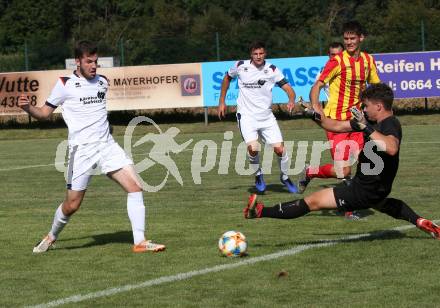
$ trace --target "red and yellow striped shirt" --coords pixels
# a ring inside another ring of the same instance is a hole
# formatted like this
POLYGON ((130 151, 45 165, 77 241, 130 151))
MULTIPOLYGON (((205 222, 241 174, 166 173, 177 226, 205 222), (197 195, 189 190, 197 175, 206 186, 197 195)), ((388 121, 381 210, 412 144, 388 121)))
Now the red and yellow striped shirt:
POLYGON ((330 59, 326 64, 319 78, 320 81, 329 85, 329 99, 324 109, 324 114, 328 117, 338 120, 347 120, 351 118, 351 112, 348 110, 353 106, 360 108, 360 92, 365 89, 366 84, 379 83, 380 81, 378 76, 375 62, 372 56, 362 51, 357 59, 350 56, 347 51, 343 52, 330 59))

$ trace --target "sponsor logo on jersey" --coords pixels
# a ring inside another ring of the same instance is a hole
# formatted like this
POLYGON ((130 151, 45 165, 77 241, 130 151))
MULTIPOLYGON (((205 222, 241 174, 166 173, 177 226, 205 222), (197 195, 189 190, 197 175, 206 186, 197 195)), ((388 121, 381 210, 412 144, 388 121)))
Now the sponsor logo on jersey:
MULTIPOLYGON (((257 81, 258 82, 247 82, 249 83, 243 82, 241 83, 242 87, 248 89, 257 89, 261 88, 262 85, 257 81)), ((264 85, 264 82, 263 83, 264 85)))
POLYGON ((85 105, 101 103, 104 101, 105 96, 105 92, 98 92, 96 96, 82 97, 80 98, 80 102, 84 103, 82 104, 85 105))

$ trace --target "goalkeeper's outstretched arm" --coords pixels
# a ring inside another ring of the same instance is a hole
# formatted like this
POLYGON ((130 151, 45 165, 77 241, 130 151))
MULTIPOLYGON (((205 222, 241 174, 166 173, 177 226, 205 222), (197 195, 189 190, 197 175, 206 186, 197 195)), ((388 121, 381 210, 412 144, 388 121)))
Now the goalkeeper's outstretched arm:
POLYGON ((353 119, 347 121, 343 121, 335 120, 322 116, 319 121, 314 121, 319 125, 325 129, 329 131, 336 132, 348 132, 352 131, 363 132, 370 140, 375 141, 378 147, 383 151, 392 156, 398 154, 400 142, 395 136, 391 135, 385 135, 376 130, 365 118, 362 112, 354 108, 352 108, 353 119))
POLYGON ((314 108, 310 106, 310 104, 305 103, 302 99, 300 96, 299 101, 301 106, 304 110, 304 116, 310 118, 318 125, 328 131, 335 132, 349 132, 354 130, 351 126, 350 121, 346 121, 334 120, 327 117, 322 113, 317 112, 314 108))
POLYGON ((318 124, 323 128, 328 131, 339 133, 340 132, 348 132, 353 131, 353 129, 350 124, 350 121, 346 121, 334 120, 323 115, 322 115, 320 121, 316 123, 318 124))

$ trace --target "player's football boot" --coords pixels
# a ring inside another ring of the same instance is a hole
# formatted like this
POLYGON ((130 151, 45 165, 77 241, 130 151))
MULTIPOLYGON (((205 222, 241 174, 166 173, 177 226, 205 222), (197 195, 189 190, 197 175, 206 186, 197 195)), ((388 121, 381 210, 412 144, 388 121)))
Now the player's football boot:
POLYGON ((261 217, 262 210, 264 206, 262 202, 257 202, 257 196, 256 194, 252 194, 249 198, 247 205, 243 210, 244 216, 246 219, 250 219, 259 218, 261 217))
POLYGON ((307 176, 307 170, 309 166, 307 163, 304 168, 300 174, 298 180, 298 186, 297 184, 298 189, 298 193, 302 194, 306 189, 311 180, 312 179, 307 176))
POLYGON ((346 219, 351 220, 360 220, 362 218, 360 214, 360 213, 353 211, 348 211, 347 213, 346 211, 344 215, 346 219))
POLYGON ((292 193, 298 193, 298 189, 295 184, 291 182, 290 178, 283 180, 283 175, 281 175, 280 178, 281 183, 285 186, 286 186, 289 192, 292 193))
POLYGON ((436 239, 440 239, 440 227, 431 221, 427 219, 421 218, 419 218, 416 223, 418 228, 426 232, 436 239))
POLYGON ((54 244, 55 240, 53 240, 48 236, 50 235, 46 235, 33 249, 33 253, 43 253, 45 252, 54 244))
POLYGON ((140 243, 132 246, 132 250, 134 253, 153 252, 158 252, 163 251, 167 248, 166 247, 165 245, 155 243, 150 240, 145 240, 140 243))
POLYGON ((263 173, 261 173, 255 177, 255 186, 258 192, 264 192, 266 189, 266 184, 263 177, 263 173))

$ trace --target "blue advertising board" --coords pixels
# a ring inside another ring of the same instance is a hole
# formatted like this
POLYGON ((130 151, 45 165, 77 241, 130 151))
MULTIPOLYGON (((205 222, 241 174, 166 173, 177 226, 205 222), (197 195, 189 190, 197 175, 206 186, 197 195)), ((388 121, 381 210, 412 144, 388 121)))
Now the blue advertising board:
MULTIPOLYGON (((327 55, 320 57, 287 58, 269 59, 267 61, 277 66, 295 90, 297 97, 303 96, 305 100, 308 100, 310 89, 315 81, 317 75, 328 59, 327 55)), ((226 61, 224 62, 214 62, 202 63, 203 88, 204 106, 210 107, 218 105, 222 80, 227 70, 234 65, 235 61, 226 61)), ((235 105, 238 94, 238 89, 237 80, 233 80, 227 93, 226 102, 227 105, 235 105)), ((274 87, 273 92, 273 103, 287 103, 288 98, 285 92, 278 87, 274 87)), ((321 92, 321 99, 325 101, 325 95, 321 92)))
MULTIPOLYGON (((379 76, 382 81, 389 84, 394 91, 396 98, 408 98, 440 96, 440 51, 433 51, 431 52, 424 52, 381 54, 374 55, 376 62, 379 76)), ((286 58, 270 59, 267 61, 276 65, 282 72, 294 89, 298 97, 302 95, 307 102, 311 87, 315 81, 317 75, 328 60, 328 56, 320 56, 318 57, 286 58)), ((221 83, 225 73, 230 67, 234 65, 235 61, 225 61, 223 62, 212 62, 202 63, 203 93, 204 106, 208 107, 217 106, 220 94, 221 83)), ((238 89, 237 80, 234 80, 231 84, 227 94, 226 101, 227 105, 235 105, 238 94, 238 89)), ((273 88, 273 103, 287 103, 288 98, 284 91, 277 87, 273 88)), ((325 94, 321 91, 320 100, 326 100, 325 94)))
POLYGON ((440 96, 440 51, 433 51, 429 52, 395 53, 374 55, 379 76, 382 82, 388 83, 394 91, 395 98, 406 98, 429 97, 440 96))

